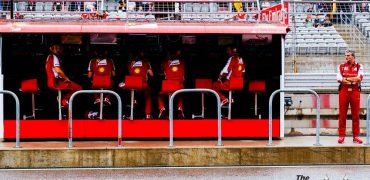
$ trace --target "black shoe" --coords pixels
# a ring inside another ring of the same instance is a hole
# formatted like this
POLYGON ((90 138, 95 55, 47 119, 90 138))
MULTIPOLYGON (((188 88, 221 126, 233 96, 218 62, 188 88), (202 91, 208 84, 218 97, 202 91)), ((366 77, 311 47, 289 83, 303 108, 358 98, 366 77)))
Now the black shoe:
POLYGON ((159 114, 158 118, 160 119, 164 119, 165 117, 166 109, 165 108, 161 108, 159 114))

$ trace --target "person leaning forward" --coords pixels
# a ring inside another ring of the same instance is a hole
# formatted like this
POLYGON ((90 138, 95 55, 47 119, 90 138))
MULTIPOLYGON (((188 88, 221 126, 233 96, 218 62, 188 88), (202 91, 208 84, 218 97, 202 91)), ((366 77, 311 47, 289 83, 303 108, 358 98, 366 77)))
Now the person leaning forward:
POLYGON ((360 110, 360 94, 361 88, 360 84, 364 76, 363 69, 363 65, 356 62, 355 56, 355 52, 351 50, 345 50, 345 62, 339 65, 337 71, 337 81, 340 83, 339 88, 339 129, 338 127, 339 134, 338 143, 340 144, 344 143, 346 131, 346 125, 348 105, 350 104, 351 108, 352 124, 353 138, 353 142, 360 144, 363 142, 359 137, 360 129, 360 120, 359 116, 360 110))

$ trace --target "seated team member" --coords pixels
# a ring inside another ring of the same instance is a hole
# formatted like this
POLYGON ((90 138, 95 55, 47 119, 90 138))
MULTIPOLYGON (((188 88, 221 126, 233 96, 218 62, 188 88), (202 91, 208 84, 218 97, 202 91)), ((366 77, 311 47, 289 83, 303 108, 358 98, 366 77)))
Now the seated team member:
MULTIPOLYGON (((88 73, 88 78, 93 79, 94 76, 105 75, 112 77, 110 78, 115 77, 116 73, 115 72, 115 67, 112 59, 108 57, 108 52, 106 51, 99 50, 96 55, 96 58, 94 58, 89 62, 88 73)), ((111 103, 110 100, 111 94, 107 94, 105 98, 104 99, 104 103, 108 105, 112 104, 111 103)), ((100 103, 100 95, 98 94, 94 94, 94 98, 95 98, 94 104, 96 104, 100 103)), ((112 88, 112 87, 113 86, 109 87, 112 88)))
MULTIPOLYGON (((143 84, 144 88, 143 86, 145 101, 145 109, 146 119, 152 119, 151 112, 151 102, 152 104, 151 95, 151 89, 148 85, 148 74, 151 78, 154 75, 150 64, 147 59, 146 59, 143 51, 140 51, 137 55, 133 55, 135 56, 128 62, 127 67, 130 76, 138 76, 142 77, 144 81, 143 84)), ((125 84, 123 82, 119 84, 119 87, 124 89, 125 88, 125 84)))
MULTIPOLYGON (((176 80, 180 81, 181 88, 184 88, 184 84, 183 86, 184 80, 185 66, 183 58, 181 56, 181 52, 182 51, 178 50, 174 52, 170 52, 170 54, 166 60, 162 63, 162 68, 164 72, 165 79, 168 80, 176 80)), ((159 118, 164 118, 165 112, 165 104, 163 98, 163 96, 167 93, 161 92, 159 93, 158 102, 159 114, 159 118)), ((176 98, 177 100, 177 107, 178 117, 180 118, 184 118, 183 107, 183 99, 180 95, 176 98)))
POLYGON ((52 45, 50 49, 50 55, 47 57, 46 62, 46 66, 45 66, 47 74, 48 82, 48 87, 53 88, 59 88, 69 90, 67 94, 62 97, 62 99, 61 103, 62 107, 67 107, 68 103, 70 97, 74 92, 82 89, 82 87, 76 83, 71 81, 66 75, 62 67, 61 55, 63 54, 63 47, 59 45, 52 45))
MULTIPOLYGON (((243 76, 245 72, 245 66, 243 60, 238 54, 237 49, 235 48, 228 47, 227 49, 227 53, 230 57, 227 62, 225 66, 222 70, 219 76, 218 81, 214 83, 213 87, 217 90, 229 90, 230 81, 230 78, 237 77, 243 77, 243 76)), ((233 99, 230 100, 225 97, 221 92, 217 91, 216 91, 220 97, 221 102, 221 106, 222 106, 230 102, 233 103, 233 99)))

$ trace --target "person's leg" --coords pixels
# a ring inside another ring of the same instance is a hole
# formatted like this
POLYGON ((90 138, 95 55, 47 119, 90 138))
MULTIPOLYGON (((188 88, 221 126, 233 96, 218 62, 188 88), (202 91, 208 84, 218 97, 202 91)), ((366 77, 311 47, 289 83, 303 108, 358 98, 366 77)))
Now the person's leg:
POLYGON ((339 127, 338 129, 339 137, 343 137, 345 136, 346 128, 347 110, 348 112, 349 98, 348 93, 346 89, 342 88, 339 93, 339 127))
POLYGON ((360 92, 356 90, 355 90, 351 93, 350 94, 350 104, 351 108, 352 124, 353 137, 358 137, 360 132, 360 126, 359 122, 360 118, 359 119, 360 107, 360 92))
POLYGON ((184 118, 183 107, 183 98, 182 96, 178 96, 177 99, 177 112, 178 118, 184 118))
POLYGON ((166 95, 167 95, 167 94, 160 92, 158 96, 158 108, 159 110, 164 109, 165 109, 165 106, 164 97, 162 96, 166 95))
POLYGON ((217 90, 226 90, 226 88, 225 84, 217 81, 218 82, 214 82, 213 84, 213 88, 220 97, 221 102, 225 101, 227 98, 219 91, 217 90))
POLYGON ((166 110, 165 106, 164 97, 165 96, 169 95, 166 93, 160 92, 158 96, 158 109, 159 111, 158 118, 160 118, 160 119, 165 117, 166 110))
POLYGON ((62 105, 66 106, 69 102, 69 100, 73 93, 77 91, 82 90, 82 87, 76 83, 71 81, 72 82, 65 83, 67 82, 63 82, 62 85, 64 87, 68 90, 68 92, 62 99, 62 105))

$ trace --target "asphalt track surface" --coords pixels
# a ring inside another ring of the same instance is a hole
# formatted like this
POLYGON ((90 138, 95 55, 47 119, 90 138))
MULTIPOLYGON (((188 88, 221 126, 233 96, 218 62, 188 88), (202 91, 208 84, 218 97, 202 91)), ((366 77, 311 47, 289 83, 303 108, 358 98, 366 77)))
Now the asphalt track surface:
POLYGON ((181 179, 188 180, 197 179, 195 180, 212 179, 240 179, 263 180, 325 180, 335 180, 352 179, 361 180, 370 179, 370 166, 364 165, 338 165, 336 166, 253 166, 213 167, 156 167, 134 168, 80 168, 32 169, 4 169, 0 170, 0 179, 80 179, 87 179, 92 180, 97 179, 101 180, 108 179, 138 179, 142 180, 151 179, 167 179, 176 180, 181 179))

